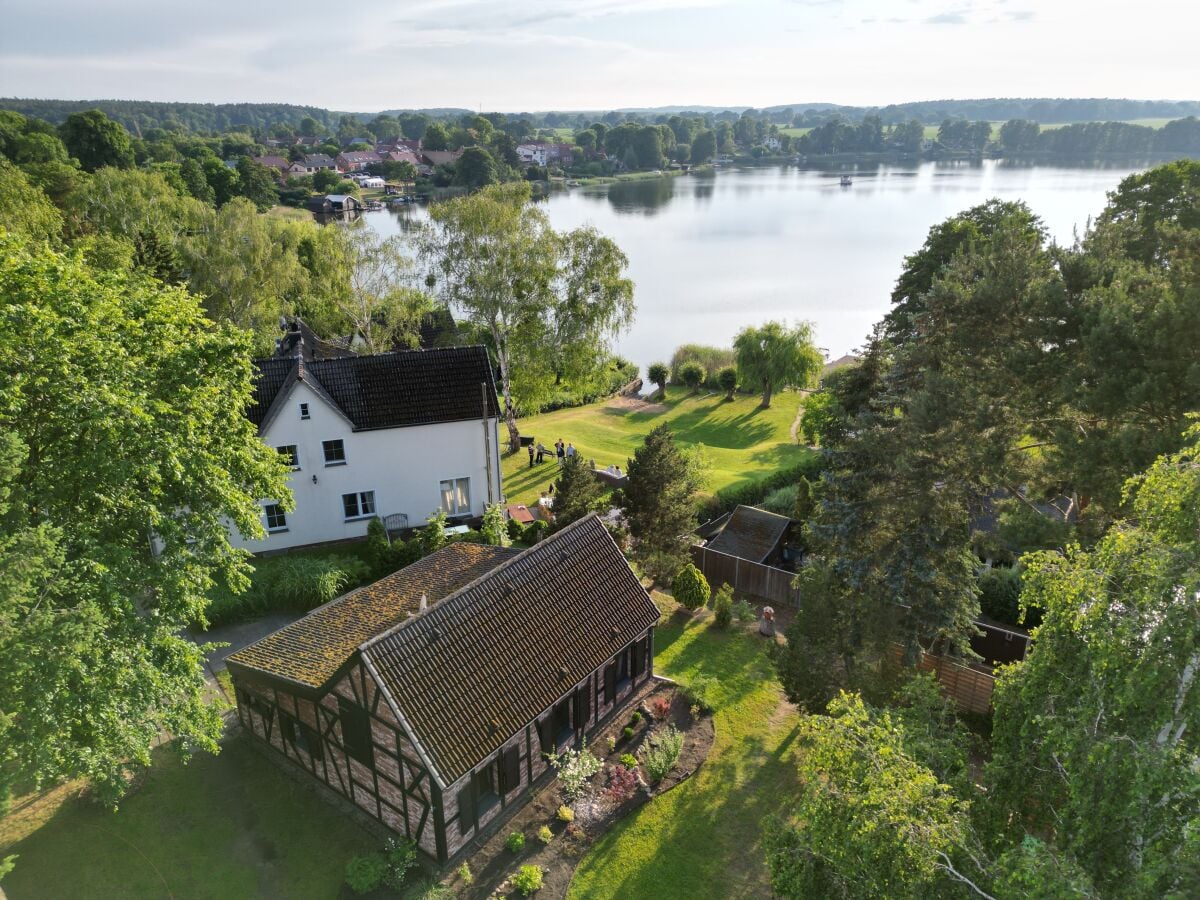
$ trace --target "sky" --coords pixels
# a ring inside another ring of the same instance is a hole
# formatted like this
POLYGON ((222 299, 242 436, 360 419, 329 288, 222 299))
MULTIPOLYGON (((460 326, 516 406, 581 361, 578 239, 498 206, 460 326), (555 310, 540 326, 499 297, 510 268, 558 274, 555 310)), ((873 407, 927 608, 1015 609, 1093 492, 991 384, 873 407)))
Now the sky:
POLYGON ((1200 99, 1200 58, 1194 48, 1200 29, 1200 4, 1183 0, 827 0, 532 0, 358 0, 350 4, 296 0, 268 4, 249 0, 0 0, 0 95, 60 99, 129 99, 213 102, 286 102, 349 111, 460 106, 485 111, 589 110, 670 105, 752 107, 813 102, 876 105, 917 100, 987 97, 1123 97, 1139 99, 1200 99))

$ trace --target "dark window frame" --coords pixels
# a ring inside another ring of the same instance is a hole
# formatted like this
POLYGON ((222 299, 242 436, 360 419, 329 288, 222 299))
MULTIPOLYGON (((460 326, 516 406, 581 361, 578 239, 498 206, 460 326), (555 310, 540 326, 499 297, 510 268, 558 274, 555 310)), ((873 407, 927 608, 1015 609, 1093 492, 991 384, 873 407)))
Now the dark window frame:
POLYGON ((472 773, 472 790, 474 795, 476 820, 482 819, 488 812, 500 803, 499 776, 499 757, 490 760, 484 767, 472 773))
POLYGON ((341 466, 347 464, 347 457, 343 439, 329 439, 327 440, 322 440, 322 450, 325 467, 341 466))
POLYGON ((374 494, 374 490, 351 492, 342 494, 343 514, 345 521, 351 521, 375 517, 376 506, 374 494), (353 503, 348 502, 352 499, 353 503))
POLYGON ((287 458, 287 463, 292 471, 300 471, 301 467, 299 459, 298 446, 294 445, 280 445, 275 448, 280 455, 287 458))
POLYGON ((306 402, 299 402, 299 415, 301 420, 307 420, 311 419, 309 404, 306 402))
POLYGON ((347 755, 369 768, 373 768, 374 754, 373 738, 369 712, 361 706, 340 696, 338 702, 342 736, 342 745, 347 755))
POLYGON ((276 503, 268 503, 263 505, 263 512, 268 533, 275 533, 286 532, 288 529, 287 515, 282 506, 276 503))

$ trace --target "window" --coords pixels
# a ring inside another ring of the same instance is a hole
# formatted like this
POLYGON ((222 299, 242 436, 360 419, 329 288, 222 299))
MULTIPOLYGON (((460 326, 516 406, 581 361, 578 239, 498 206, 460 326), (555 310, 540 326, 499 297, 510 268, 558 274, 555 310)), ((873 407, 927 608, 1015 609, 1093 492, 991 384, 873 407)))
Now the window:
POLYGON ((490 762, 482 769, 474 773, 473 779, 476 802, 476 817, 481 818, 492 808, 499 803, 499 795, 497 791, 497 770, 498 764, 495 760, 490 762))
POLYGON ((322 442, 325 466, 342 465, 346 463, 346 457, 343 440, 341 439, 325 440, 322 442))
POLYGON ((300 469, 297 445, 285 445, 275 447, 280 456, 284 458, 285 463, 291 467, 294 471, 300 469))
POLYGON ((365 709, 339 696, 339 719, 341 724, 343 747, 349 756, 368 766, 373 766, 373 750, 369 717, 365 709))
POLYGON ((571 724, 571 713, 572 699, 569 697, 559 702, 555 707, 552 716, 552 724, 551 728, 555 744, 560 746, 572 739, 573 735, 571 724))
POLYGON ((373 491, 343 494, 342 499, 345 519, 349 520, 371 516, 375 515, 375 504, 373 491))
POLYGON ((323 760, 323 743, 317 731, 304 723, 300 723, 299 739, 297 743, 297 746, 309 753, 312 758, 316 760, 323 760))
POLYGON ((299 412, 301 420, 306 420, 310 419, 309 403, 299 403, 299 412))
POLYGON ((285 513, 282 507, 278 504, 271 503, 264 506, 264 512, 266 520, 267 530, 272 533, 287 530, 287 522, 285 513))
POLYGON ((616 658, 616 691, 620 691, 628 685, 631 677, 630 658, 630 649, 628 648, 620 652, 616 658))
POLYGON ((442 509, 450 516, 461 515, 469 515, 471 511, 469 482, 470 478, 458 478, 441 481, 440 488, 442 509))

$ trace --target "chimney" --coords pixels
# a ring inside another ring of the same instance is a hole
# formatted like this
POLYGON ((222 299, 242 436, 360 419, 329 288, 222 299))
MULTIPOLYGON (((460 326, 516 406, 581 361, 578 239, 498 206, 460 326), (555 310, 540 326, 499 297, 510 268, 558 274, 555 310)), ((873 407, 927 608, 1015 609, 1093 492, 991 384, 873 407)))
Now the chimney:
POLYGON ((423 592, 420 598, 419 607, 419 612, 421 613, 425 612, 428 608, 428 599, 426 593, 423 592))

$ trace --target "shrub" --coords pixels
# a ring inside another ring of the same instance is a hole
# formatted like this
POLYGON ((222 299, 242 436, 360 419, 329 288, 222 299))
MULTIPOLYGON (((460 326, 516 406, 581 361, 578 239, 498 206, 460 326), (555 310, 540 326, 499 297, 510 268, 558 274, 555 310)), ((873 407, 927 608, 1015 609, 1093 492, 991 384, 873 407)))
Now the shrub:
POLYGON ((650 364, 648 371, 648 380, 652 383, 658 386, 661 393, 665 396, 665 389, 669 374, 668 366, 660 362, 650 364))
POLYGON ((603 763, 586 749, 586 740, 581 750, 568 749, 561 754, 547 754, 548 760, 557 772, 563 795, 572 803, 583 795, 591 778, 603 768, 603 763))
POLYGON ((544 844, 547 844, 551 842, 553 838, 553 833, 547 824, 540 827, 537 835, 539 840, 544 844))
POLYGON ((382 883, 388 868, 387 861, 382 853, 374 853, 357 855, 350 860, 346 867, 345 874, 345 880, 348 886, 357 894, 366 894, 378 888, 382 883))
POLYGON ((652 716, 659 721, 665 720, 669 716, 671 705, 671 700, 667 697, 657 697, 652 701, 650 706, 652 716))
POLYGON ((710 387, 718 387, 717 377, 720 370, 734 365, 735 355, 732 349, 694 344, 686 344, 676 348, 671 361, 671 371, 675 379, 681 380, 681 370, 686 363, 691 362, 699 364, 705 372, 704 381, 710 387))
POLYGON ((629 753, 621 754, 620 760, 621 764, 630 769, 636 769, 639 765, 637 758, 633 755, 629 753))
POLYGON ((622 736, 623 740, 628 741, 632 739, 634 735, 634 730, 631 726, 626 726, 622 732, 622 736))
MULTIPOLYGON (((1003 623, 1019 626, 1020 610, 1021 577, 1018 568, 994 567, 983 571, 978 578, 980 591, 979 598, 980 608, 982 613, 1003 623)), ((1032 627, 1040 623, 1040 610, 1031 610, 1035 615, 1027 615, 1026 626, 1032 627)))
POLYGON ((462 880, 465 885, 471 885, 474 881, 474 876, 468 863, 464 862, 457 870, 458 877, 462 880))
POLYGON ((543 885, 543 870, 538 865, 522 865, 516 874, 511 877, 510 881, 513 887, 523 896, 527 896, 541 889, 543 885))
POLYGON ((711 589, 703 573, 694 565, 690 563, 682 568, 675 577, 672 588, 675 599, 688 610, 696 610, 706 605, 711 595, 711 589))
POLYGON ((616 747, 617 741, 616 736, 609 735, 606 740, 607 747, 610 754, 614 752, 616 747))
POLYGON ((697 707, 703 713, 712 713, 715 708, 715 694, 717 683, 712 677, 700 675, 696 677, 681 688, 681 692, 686 702, 691 706, 697 707))
POLYGON ((440 884, 430 878, 414 885, 403 893, 403 900, 451 900, 454 895, 450 888, 440 884))
POLYGON ((757 615, 752 605, 747 601, 743 599, 735 603, 733 609, 733 614, 739 622, 748 622, 756 619, 757 615))
POLYGON ((694 393, 698 391, 705 379, 705 371, 703 367, 697 363, 693 362, 686 362, 678 371, 678 375, 681 381, 694 393))
POLYGON ((655 782, 661 781, 674 767, 678 761, 683 745, 683 734, 671 724, 651 738, 649 747, 646 753, 646 769, 651 778, 655 782))
POLYGON ((549 523, 543 520, 539 519, 526 525, 524 533, 524 542, 531 544, 537 543, 549 528, 549 523))
POLYGON ((494 503, 486 506, 482 519, 480 530, 485 543, 495 546, 504 546, 507 542, 508 533, 503 509, 499 503, 494 503))
POLYGON ((732 510, 739 504, 750 505, 757 505, 768 495, 779 488, 798 482, 801 477, 806 477, 812 480, 817 478, 824 465, 824 457, 815 454, 793 465, 776 471, 762 479, 729 487, 718 491, 701 505, 700 516, 702 521, 710 520, 732 510))
POLYGON ((728 628, 732 621, 733 611, 732 589, 727 583, 719 589, 713 601, 714 623, 719 628, 728 628))
POLYGON ((737 372, 735 367, 731 366, 724 366, 717 373, 717 382, 720 388, 726 392, 726 396, 728 400, 733 400, 737 385, 737 372))
POLYGON ((635 711, 631 714, 630 721, 630 725, 635 727, 641 723, 643 717, 640 711, 635 711))
POLYGON ((283 556, 268 561, 267 582, 263 587, 288 608, 305 612, 330 601, 347 589, 367 577, 366 564, 359 560, 342 557, 328 557, 283 556))
POLYGON ((759 503, 760 507, 776 514, 791 517, 796 507, 799 485, 794 484, 781 487, 771 492, 759 503))
POLYGON ((521 852, 524 848, 526 839, 522 832, 512 832, 507 838, 505 842, 506 849, 515 854, 521 852))
POLYGON ((525 536, 525 526, 515 519, 508 519, 506 526, 506 530, 511 541, 522 541, 525 536))
POLYGON ((419 538, 423 555, 428 555, 442 548, 447 542, 446 526, 447 516, 445 510, 439 509, 430 515, 426 526, 419 531, 419 538))
POLYGON ((568 806, 564 805, 560 805, 556 813, 556 818, 560 821, 568 823, 572 822, 575 816, 574 811, 568 806))
POLYGON ((368 524, 365 546, 365 556, 374 576, 380 577, 388 572, 391 556, 391 546, 383 520, 375 516, 368 524))
POLYGON ((391 888, 395 890, 400 888, 409 871, 417 865, 417 853, 416 846, 410 841, 398 838, 389 838, 385 845, 384 853, 387 864, 387 870, 384 877, 384 882, 391 888))
POLYGON ((611 801, 618 804, 626 801, 633 797, 637 789, 637 781, 636 766, 630 767, 623 765, 618 765, 611 768, 609 775, 609 783, 605 793, 611 801))

